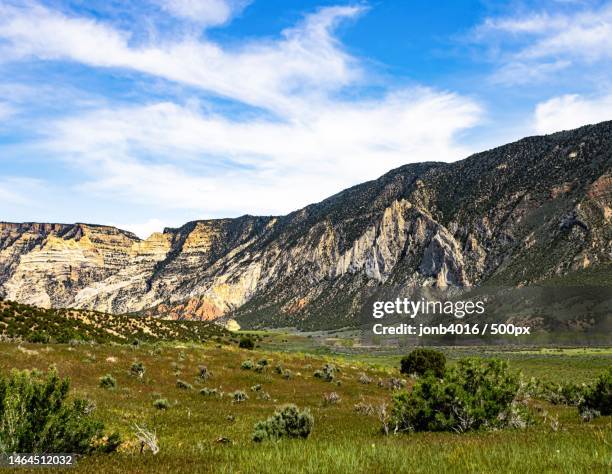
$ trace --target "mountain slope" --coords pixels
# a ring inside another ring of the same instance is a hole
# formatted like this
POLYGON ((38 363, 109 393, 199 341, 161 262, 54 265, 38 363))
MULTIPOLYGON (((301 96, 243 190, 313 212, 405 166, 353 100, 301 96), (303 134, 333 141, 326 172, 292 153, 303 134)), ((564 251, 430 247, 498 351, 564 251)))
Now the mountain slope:
POLYGON ((143 241, 128 232, 105 226, 44 224, 0 224, 0 295, 9 299, 45 306, 78 307, 118 313, 136 311, 176 318, 211 319, 230 314, 246 325, 297 325, 303 327, 338 327, 355 322, 367 288, 396 285, 412 287, 459 288, 488 285, 523 286, 580 270, 597 268, 608 274, 612 251, 612 121, 546 136, 528 138, 450 164, 433 162, 402 166, 377 179, 348 189, 321 202, 280 217, 244 217, 191 222, 177 229, 167 229, 143 241))

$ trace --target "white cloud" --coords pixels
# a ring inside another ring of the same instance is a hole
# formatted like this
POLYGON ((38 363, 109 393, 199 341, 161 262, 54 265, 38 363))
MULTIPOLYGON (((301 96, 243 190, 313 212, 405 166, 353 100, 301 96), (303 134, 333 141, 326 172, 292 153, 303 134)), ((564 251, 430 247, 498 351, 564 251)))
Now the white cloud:
POLYGON ((251 213, 283 213, 334 193, 343 187, 373 178, 404 163, 429 160, 448 161, 464 157, 470 151, 454 142, 456 132, 474 125, 481 111, 476 104, 459 96, 422 89, 393 93, 379 101, 314 103, 307 123, 297 119, 289 122, 260 119, 241 122, 168 103, 100 111, 62 120, 47 130, 46 149, 73 160, 93 178, 84 186, 89 191, 101 194, 124 194, 125 198, 141 204, 146 203, 165 208, 198 209, 210 215, 236 214, 247 210, 251 213))
POLYGON ((161 220, 157 218, 152 218, 142 222, 138 222, 118 223, 114 222, 107 224, 118 228, 132 232, 142 239, 148 238, 152 233, 156 232, 160 232, 166 227, 165 223, 161 220))
POLYGON ((131 34, 94 20, 67 16, 38 5, 19 8, 0 5, 0 37, 11 44, 0 51, 0 59, 13 60, 34 57, 46 60, 70 60, 97 67, 111 67, 133 70, 200 88, 213 93, 282 114, 298 109, 307 110, 312 100, 351 84, 361 77, 361 71, 351 56, 344 52, 332 34, 334 28, 340 20, 357 16, 362 11, 362 7, 331 7, 322 9, 308 17, 298 26, 284 31, 280 40, 251 42, 235 49, 226 49, 215 43, 190 37, 170 42, 146 44, 135 46, 130 44, 131 34))
POLYGON ((535 122, 534 127, 537 133, 545 134, 563 130, 573 129, 583 125, 596 123, 608 120, 612 120, 612 94, 593 98, 586 98, 576 94, 572 95, 565 95, 548 100, 537 105, 535 112, 535 122))
POLYGON ((246 0, 161 0, 161 4, 163 8, 175 16, 189 20, 204 26, 208 26, 221 25, 226 23, 235 15, 240 13, 251 1, 246 0))
POLYGON ((545 12, 501 18, 490 18, 474 30, 475 41, 492 46, 493 54, 501 64, 500 69, 494 76, 495 82, 511 85, 545 81, 562 70, 583 65, 590 65, 612 59, 612 4, 596 9, 582 9, 577 12, 549 14, 545 12))
POLYGON ((557 60, 559 61, 536 63, 532 64, 518 61, 511 62, 502 66, 493 74, 492 79, 495 84, 516 85, 522 85, 544 81, 553 74, 560 72, 570 66, 572 62, 565 60, 557 60))
MULTIPOLYGON (((202 109, 162 100, 128 106, 109 103, 40 124, 36 131, 45 138, 39 143, 41 154, 61 161, 84 176, 75 193, 150 207, 157 217, 175 210, 188 210, 203 216, 227 216, 241 214, 281 214, 326 197, 345 187, 379 176, 390 169, 410 162, 456 160, 474 151, 458 144, 456 134, 476 124, 481 116, 480 106, 470 98, 424 87, 392 88, 376 97, 356 94, 370 79, 361 61, 348 53, 333 32, 338 22, 358 16, 364 8, 349 6, 323 8, 310 15, 276 39, 254 40, 232 49, 191 35, 171 42, 158 40, 136 45, 130 33, 95 20, 69 16, 30 3, 25 7, 0 7, 0 36, 11 45, 3 52, 5 60, 70 60, 95 68, 111 67, 144 73, 229 98, 245 106, 256 106, 267 113, 251 113, 248 121, 225 115, 208 102, 202 109), (338 98, 351 87, 351 99, 338 98)), ((154 225, 150 221, 131 226, 144 234, 154 225)))

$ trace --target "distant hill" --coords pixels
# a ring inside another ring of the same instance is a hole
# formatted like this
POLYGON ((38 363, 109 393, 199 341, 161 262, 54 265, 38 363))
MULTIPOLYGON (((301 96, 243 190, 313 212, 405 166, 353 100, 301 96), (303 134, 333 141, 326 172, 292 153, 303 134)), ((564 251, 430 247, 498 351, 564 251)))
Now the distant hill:
POLYGON ((224 342, 229 336, 229 332, 216 324, 197 322, 172 321, 124 315, 114 315, 89 310, 67 309, 44 309, 8 301, 0 301, 0 340, 15 340, 33 342, 53 342, 64 343, 73 342, 120 343, 153 342, 167 340, 199 342, 210 341, 224 342))
MULTIPOLYGON (((351 188, 285 216, 259 217, 194 221, 141 240, 131 233, 111 227, 83 224, 0 223, 0 297, 46 307, 77 307, 113 313, 135 312, 178 319, 210 320, 233 316, 243 327, 294 326, 305 328, 331 328, 356 324, 366 295, 382 287, 425 288, 459 291, 488 287, 515 288, 572 280, 574 274, 580 287, 588 274, 588 285, 610 287, 612 252, 612 121, 568 131, 529 138, 474 155, 454 163, 429 162, 402 166, 375 180, 351 188)), ((573 316, 588 320, 588 313, 573 316)))

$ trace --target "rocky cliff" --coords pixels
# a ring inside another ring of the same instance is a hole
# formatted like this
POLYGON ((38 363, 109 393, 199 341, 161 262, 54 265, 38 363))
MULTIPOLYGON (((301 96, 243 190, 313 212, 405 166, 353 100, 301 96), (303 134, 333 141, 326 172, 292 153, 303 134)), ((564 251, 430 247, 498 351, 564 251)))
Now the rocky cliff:
POLYGON ((246 325, 296 325, 304 327, 337 327, 353 322, 362 302, 364 289, 389 285, 463 289, 481 285, 522 286, 591 268, 608 275, 612 256, 612 121, 571 131, 525 139, 450 164, 433 162, 402 166, 373 181, 355 186, 325 200, 281 217, 256 217, 195 221, 141 240, 131 233, 110 227, 84 224, 0 223, 0 297, 46 307, 76 307, 112 312, 142 312, 174 318, 213 319, 230 314, 246 325))

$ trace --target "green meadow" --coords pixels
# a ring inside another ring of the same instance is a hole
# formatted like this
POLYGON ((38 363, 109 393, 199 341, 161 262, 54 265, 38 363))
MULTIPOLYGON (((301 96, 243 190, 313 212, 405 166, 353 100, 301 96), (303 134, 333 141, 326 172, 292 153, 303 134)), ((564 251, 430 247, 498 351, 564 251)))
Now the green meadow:
MULTIPOLYGON (((13 368, 45 370, 54 365, 61 376, 71 378, 71 395, 85 397, 96 403, 95 415, 105 422, 107 431, 118 431, 124 439, 117 453, 82 456, 72 472, 247 473, 355 473, 430 472, 516 473, 606 473, 612 470, 612 417, 600 417, 588 422, 581 421, 577 408, 534 399, 528 405, 535 422, 524 429, 504 429, 463 433, 419 433, 382 435, 379 409, 391 406, 392 392, 386 380, 404 377, 398 370, 401 354, 361 352, 339 341, 274 332, 258 334, 255 350, 239 349, 236 343, 142 343, 138 345, 98 344, 43 344, 0 342, 0 372, 7 373, 13 368), (314 429, 308 439, 286 439, 256 443, 252 439, 254 424, 274 414, 275 408, 288 402, 309 409, 314 418, 314 429), (160 449, 157 455, 142 449, 135 435, 136 424, 156 434, 160 449), (336 365, 341 371, 332 383, 313 376, 314 372, 328 362, 336 365), (247 358, 255 363, 265 358, 268 365, 258 370, 241 368, 247 358), (115 388, 101 388, 99 378, 108 373, 117 381, 115 388), (129 373, 133 363, 141 362, 146 370, 141 378, 129 373), (249 398, 237 402, 231 394, 242 390, 249 398), (166 409, 154 407, 154 400, 167 399, 166 409), (324 401, 334 391, 340 399, 334 403, 324 401), (216 395, 202 395, 203 388, 216 389, 216 395), (201 366, 206 366, 209 379, 200 378, 201 366)), ((442 348, 450 364, 468 355, 506 359, 512 369, 521 371, 526 379, 532 377, 551 382, 590 382, 612 364, 612 349, 521 350, 484 348, 442 348)), ((407 377, 407 391, 415 381, 407 377)))

